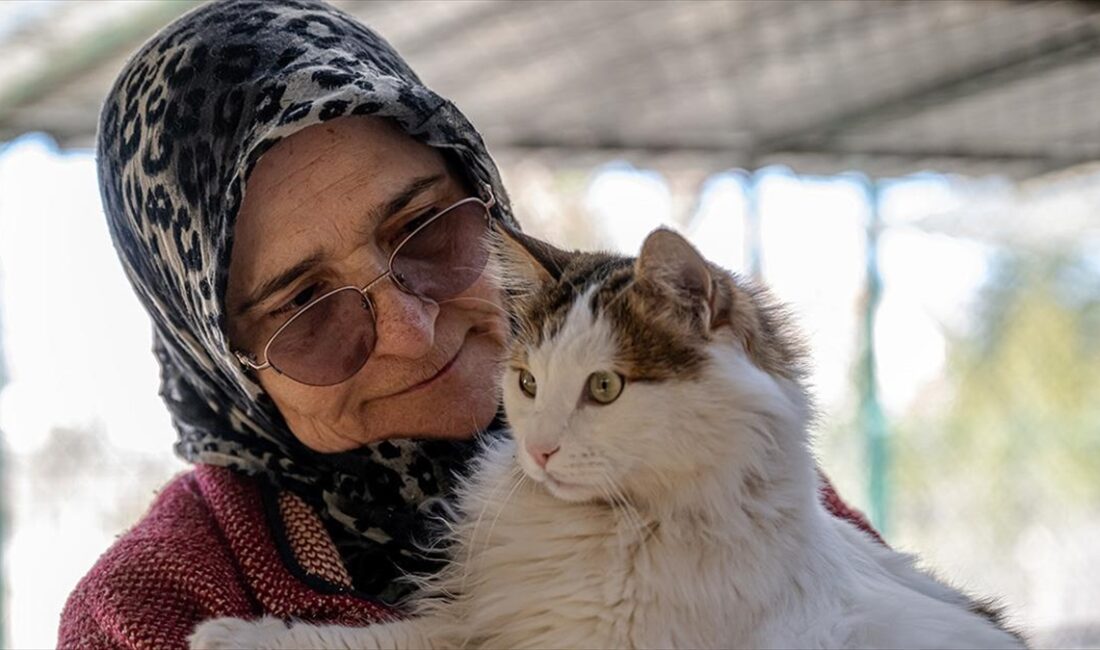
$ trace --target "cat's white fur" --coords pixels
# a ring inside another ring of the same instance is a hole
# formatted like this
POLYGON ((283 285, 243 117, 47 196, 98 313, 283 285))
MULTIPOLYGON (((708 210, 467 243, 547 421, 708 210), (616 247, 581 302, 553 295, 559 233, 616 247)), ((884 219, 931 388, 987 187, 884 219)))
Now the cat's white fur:
POLYGON ((615 345, 607 322, 593 319, 586 299, 578 299, 561 331, 538 349, 529 351, 529 368, 539 382, 534 400, 521 393, 515 370, 504 375, 504 399, 514 438, 489 445, 461 493, 454 565, 429 587, 442 598, 423 602, 417 618, 364 628, 219 620, 200 625, 192 641, 195 648, 404 648, 464 646, 510 648, 970 648, 1023 647, 1021 641, 968 610, 968 597, 915 568, 912 558, 890 550, 850 524, 827 513, 818 499, 818 478, 808 443, 809 400, 799 385, 759 370, 732 339, 711 343, 704 376, 690 381, 628 384, 616 402, 601 406, 579 400, 589 373, 614 367, 615 345), (560 449, 542 469, 524 448, 529 445, 560 449))

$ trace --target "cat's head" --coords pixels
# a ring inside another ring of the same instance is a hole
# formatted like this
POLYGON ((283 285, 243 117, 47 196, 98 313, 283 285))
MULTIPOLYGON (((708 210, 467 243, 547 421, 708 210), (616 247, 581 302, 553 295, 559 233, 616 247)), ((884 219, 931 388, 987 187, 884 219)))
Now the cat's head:
POLYGON ((650 233, 636 259, 607 253, 566 252, 510 229, 499 229, 493 238, 496 271, 508 297, 513 331, 502 383, 505 411, 516 440, 518 462, 526 473, 560 499, 580 501, 627 497, 644 500, 664 495, 715 471, 763 472, 778 443, 775 432, 785 427, 801 430, 810 409, 801 384, 803 373, 801 346, 790 332, 783 312, 764 290, 706 261, 682 236, 663 228, 650 233))

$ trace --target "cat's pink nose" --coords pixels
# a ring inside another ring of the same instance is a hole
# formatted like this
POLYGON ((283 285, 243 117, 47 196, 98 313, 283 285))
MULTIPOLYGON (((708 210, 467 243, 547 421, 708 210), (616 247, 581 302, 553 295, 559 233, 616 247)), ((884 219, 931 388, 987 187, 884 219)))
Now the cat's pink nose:
POLYGON ((560 449, 560 445, 552 447, 528 443, 525 445, 528 452, 538 465, 539 467, 544 468, 552 456, 560 449))

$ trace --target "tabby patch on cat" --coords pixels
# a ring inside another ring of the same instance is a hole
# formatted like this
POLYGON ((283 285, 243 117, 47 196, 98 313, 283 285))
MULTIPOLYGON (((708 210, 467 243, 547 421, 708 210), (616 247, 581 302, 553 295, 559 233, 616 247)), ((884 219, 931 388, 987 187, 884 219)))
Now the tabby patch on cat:
POLYGON ((914 558, 889 549, 847 521, 830 515, 819 501, 820 480, 808 440, 814 412, 805 385, 805 351, 782 307, 761 287, 709 263, 682 237, 664 228, 649 235, 636 259, 605 253, 567 252, 503 227, 493 235, 495 271, 507 299, 512 337, 500 384, 512 438, 490 440, 462 485, 446 535, 452 561, 439 575, 418 578, 422 590, 409 604, 410 619, 360 628, 218 618, 197 627, 193 648, 1019 648, 1023 638, 1004 627, 989 602, 977 600, 915 567, 914 558))

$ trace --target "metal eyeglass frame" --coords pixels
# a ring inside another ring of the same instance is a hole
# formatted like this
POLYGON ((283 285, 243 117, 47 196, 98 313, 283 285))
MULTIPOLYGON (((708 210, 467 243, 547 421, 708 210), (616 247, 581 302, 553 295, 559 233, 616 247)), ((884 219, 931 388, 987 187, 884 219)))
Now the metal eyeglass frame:
POLYGON ((278 328, 269 338, 262 351, 263 362, 257 363, 254 357, 241 351, 232 351, 242 366, 255 371, 271 368, 280 374, 288 376, 270 363, 268 352, 275 338, 307 311, 322 301, 342 291, 355 290, 361 294, 368 307, 373 321, 377 320, 374 304, 369 295, 369 290, 388 276, 400 290, 410 295, 421 297, 402 283, 393 269, 393 261, 407 242, 424 229, 455 209, 468 203, 480 203, 485 211, 487 227, 492 224, 491 208, 497 204, 491 189, 488 185, 483 185, 483 191, 487 198, 469 197, 459 200, 428 219, 405 237, 392 251, 387 261, 387 270, 360 288, 354 285, 349 285, 332 290, 313 300, 299 310, 278 328))

